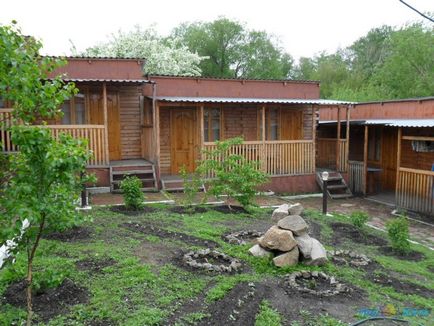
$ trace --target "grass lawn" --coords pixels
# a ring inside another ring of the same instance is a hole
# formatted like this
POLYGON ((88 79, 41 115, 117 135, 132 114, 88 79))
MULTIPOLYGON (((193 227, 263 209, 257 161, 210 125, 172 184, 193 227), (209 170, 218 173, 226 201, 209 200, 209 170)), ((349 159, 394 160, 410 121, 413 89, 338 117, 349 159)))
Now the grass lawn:
MULTIPOLYGON (((251 257, 247 251, 252 244, 241 245, 229 244, 223 240, 222 235, 241 230, 265 231, 272 225, 270 209, 257 209, 249 214, 243 213, 225 214, 209 207, 193 214, 180 214, 170 206, 155 205, 145 211, 135 214, 103 208, 94 209, 90 215, 91 220, 61 234, 45 235, 35 261, 35 276, 36 284, 35 309, 40 325, 257 325, 263 326, 286 325, 347 325, 371 314, 381 313, 409 320, 411 325, 433 325, 434 273, 434 253, 422 246, 411 245, 415 252, 407 257, 394 257, 387 248, 386 234, 368 228, 361 233, 353 228, 345 216, 324 217, 318 212, 311 210, 305 212, 305 219, 310 223, 310 232, 330 250, 349 249, 368 256, 373 262, 364 268, 330 263, 323 267, 311 267, 300 264, 294 268, 281 269, 274 267, 268 259, 251 257), (285 282, 285 274, 302 269, 323 271, 352 288, 352 292, 329 297, 322 297, 301 293, 288 287, 285 282), (182 264, 183 253, 207 247, 213 248, 241 261, 244 265, 238 273, 220 273, 195 270, 182 264)), ((23 282, 25 271, 25 257, 21 255, 13 266, 0 271, 0 325, 19 325, 25 317, 23 282)), ((374 325, 393 325, 378 323, 374 325)))

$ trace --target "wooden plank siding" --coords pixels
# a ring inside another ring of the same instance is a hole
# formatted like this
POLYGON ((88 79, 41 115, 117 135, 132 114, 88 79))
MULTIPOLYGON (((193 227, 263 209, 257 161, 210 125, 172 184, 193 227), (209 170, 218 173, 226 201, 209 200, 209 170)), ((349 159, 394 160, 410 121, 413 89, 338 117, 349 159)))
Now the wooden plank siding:
POLYGON ((121 144, 121 155, 122 159, 136 159, 142 157, 142 145, 141 138, 142 130, 140 118, 141 114, 140 109, 140 99, 141 89, 138 87, 121 87, 119 91, 120 107, 120 122, 121 144))

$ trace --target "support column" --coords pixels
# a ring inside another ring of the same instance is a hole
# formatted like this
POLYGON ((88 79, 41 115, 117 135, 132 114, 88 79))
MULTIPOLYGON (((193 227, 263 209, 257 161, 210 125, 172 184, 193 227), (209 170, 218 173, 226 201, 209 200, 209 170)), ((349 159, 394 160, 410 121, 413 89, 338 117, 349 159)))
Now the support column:
POLYGON ((261 121, 262 125, 262 133, 261 137, 262 144, 261 159, 262 169, 265 173, 266 169, 266 162, 265 143, 266 138, 265 119, 265 106, 262 106, 262 117, 261 121))
POLYGON ((108 121, 107 102, 107 89, 106 82, 104 82, 103 85, 103 110, 104 130, 104 142, 106 162, 109 163, 110 160, 109 155, 109 148, 108 129, 108 121))
POLYGON ((350 117, 351 111, 350 113, 351 106, 347 106, 346 111, 346 148, 345 153, 346 151, 345 164, 345 172, 350 172, 348 171, 349 167, 349 150, 350 132, 350 117))
POLYGON ((316 119, 316 115, 317 107, 314 105, 312 105, 312 149, 312 172, 314 173, 316 169, 316 143, 317 145, 316 138, 316 124, 317 120, 316 119))
POLYGON ((368 165, 367 167, 368 155, 368 125, 365 125, 364 136, 364 147, 363 170, 363 194, 366 195, 367 193, 367 171, 368 165))
POLYGON ((202 152, 204 149, 204 107, 202 103, 199 108, 199 138, 200 142, 199 147, 199 157, 201 161, 203 159, 203 155, 202 152))
POLYGON ((341 122, 340 113, 341 109, 338 105, 337 120, 337 128, 336 147, 336 171, 340 172, 340 144, 341 126, 341 122))
POLYGON ((397 205, 398 203, 397 199, 397 195, 399 188, 399 173, 401 161, 401 156, 402 136, 402 129, 401 126, 398 130, 397 141, 397 155, 396 174, 395 193, 395 201, 397 205))

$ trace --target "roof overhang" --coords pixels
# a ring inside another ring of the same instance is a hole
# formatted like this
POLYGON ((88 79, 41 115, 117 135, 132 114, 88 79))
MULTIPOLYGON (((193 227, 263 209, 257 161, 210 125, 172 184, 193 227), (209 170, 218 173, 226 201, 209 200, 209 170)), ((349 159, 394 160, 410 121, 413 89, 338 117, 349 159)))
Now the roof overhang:
MULTIPOLYGON (((352 125, 381 125, 391 127, 412 127, 427 128, 434 127, 434 119, 369 119, 365 120, 351 120, 350 123, 352 125)), ((335 120, 331 120, 327 121, 320 121, 319 124, 335 124, 338 122, 335 120)), ((341 123, 346 123, 346 121, 341 121, 341 123)))
POLYGON ((145 84, 154 84, 155 82, 150 80, 142 79, 92 79, 84 78, 86 79, 76 78, 62 78, 62 80, 66 82, 85 83, 101 83, 106 82, 106 83, 127 84, 140 84, 138 85, 145 84))
POLYGON ((335 100, 321 99, 297 99, 275 98, 238 98, 216 97, 178 97, 164 96, 160 96, 155 98, 156 100, 164 102, 179 103, 236 103, 271 104, 295 104, 329 106, 347 105, 356 104, 353 102, 339 101, 335 100))

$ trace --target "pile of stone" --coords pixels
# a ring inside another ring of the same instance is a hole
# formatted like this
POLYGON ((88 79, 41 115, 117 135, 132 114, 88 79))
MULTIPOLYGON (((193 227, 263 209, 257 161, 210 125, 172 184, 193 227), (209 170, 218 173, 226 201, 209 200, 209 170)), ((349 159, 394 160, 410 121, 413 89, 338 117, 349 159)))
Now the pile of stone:
POLYGON ((235 272, 239 271, 242 265, 238 260, 218 251, 206 248, 195 252, 191 251, 187 253, 183 256, 183 262, 187 265, 193 268, 197 269, 201 269, 212 272, 224 272, 228 273, 235 272))
POLYGON ((301 271, 295 272, 285 277, 285 282, 287 286, 301 292, 307 293, 320 296, 331 296, 336 295, 340 293, 351 292, 352 290, 351 288, 339 282, 332 276, 330 276, 322 272, 314 271, 305 271, 301 271), (308 286, 304 285, 305 282, 306 283, 312 286, 308 286))
POLYGON ((371 261, 366 255, 357 253, 357 252, 352 251, 348 250, 335 250, 333 251, 329 251, 328 253, 331 258, 332 261, 338 264, 349 265, 356 267, 366 266, 367 265, 371 263, 371 261))
POLYGON ((315 265, 319 266, 327 263, 327 254, 325 249, 321 243, 308 235, 308 225, 301 216, 303 212, 303 206, 299 203, 292 205, 284 204, 275 209, 272 215, 272 220, 277 223, 268 230, 262 237, 258 238, 258 243, 248 250, 253 256, 262 257, 267 257, 274 256, 273 263, 278 267, 292 266, 298 264, 301 260, 308 265, 315 265))

